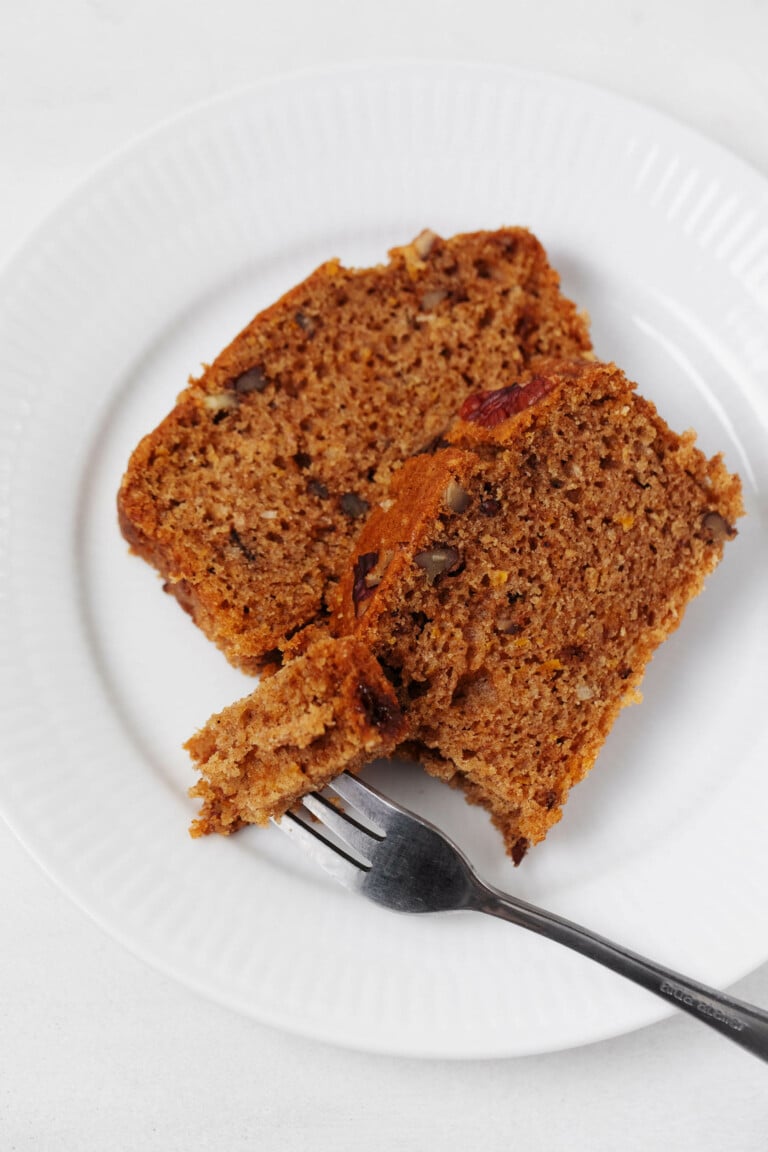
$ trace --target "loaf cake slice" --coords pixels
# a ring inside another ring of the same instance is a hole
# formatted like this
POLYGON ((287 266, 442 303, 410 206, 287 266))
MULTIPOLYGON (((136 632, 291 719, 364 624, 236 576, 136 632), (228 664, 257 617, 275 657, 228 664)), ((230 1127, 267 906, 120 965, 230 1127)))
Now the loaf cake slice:
MULTIPOLYGON (((368 519, 342 577, 339 610, 331 622, 336 641, 308 631, 294 641, 293 651, 307 650, 234 710, 246 709, 282 677, 311 675, 315 649, 328 653, 355 637, 354 660, 372 653, 397 696, 402 714, 399 751, 421 761, 429 772, 463 788, 468 798, 487 807, 516 863, 560 817, 570 787, 588 773, 621 707, 633 700, 652 652, 679 624, 686 606, 721 558, 742 509, 739 478, 728 473, 720 456, 708 460, 695 446, 692 432, 678 437, 614 365, 542 360, 528 377, 497 391, 470 396, 445 448, 410 460, 394 476, 389 496, 368 519)), ((221 728, 216 755, 226 777, 238 779, 240 727, 221 728)), ((281 794, 281 766, 262 756, 258 761, 259 788, 281 794)), ((334 759, 334 769, 361 767, 354 739, 334 759)), ((188 747, 207 774, 209 727, 188 747)), ((198 831, 221 830, 222 820, 204 812, 198 831)), ((294 795, 290 788, 278 803, 286 808, 294 795)), ((207 784, 196 790, 208 802, 207 784)), ((259 742, 256 727, 246 738, 259 742)))
POLYGON ((373 651, 395 688, 406 717, 410 750, 429 771, 460 787, 490 811, 515 862, 559 820, 569 789, 588 772, 622 706, 638 698, 637 689, 654 650, 679 625, 686 606, 717 564, 743 510, 738 477, 729 474, 719 456, 709 460, 695 447, 693 432, 677 436, 615 366, 595 363, 542 363, 527 381, 467 399, 445 450, 407 462, 393 479, 389 507, 376 509, 363 529, 343 579, 337 630, 354 635, 373 651))
POLYGON ((214 716, 186 745, 203 774, 190 793, 203 801, 201 811, 191 830, 194 837, 213 832, 228 834, 246 823, 264 824, 283 813, 309 791, 318 791, 344 770, 355 771, 372 759, 389 754, 405 730, 395 693, 368 649, 353 638, 321 638, 304 654, 262 682, 257 691, 214 716))
POLYGON ((159 570, 167 588, 233 663, 252 673, 276 660, 292 634, 327 615, 336 583, 368 510, 384 499, 393 468, 439 441, 463 400, 479 388, 505 383, 541 352, 570 357, 590 350, 586 321, 560 292, 558 278, 533 234, 514 228, 441 239, 429 231, 392 253, 388 265, 357 271, 330 261, 251 322, 198 379, 191 381, 166 419, 139 444, 131 458, 117 498, 121 528, 132 549, 159 570))

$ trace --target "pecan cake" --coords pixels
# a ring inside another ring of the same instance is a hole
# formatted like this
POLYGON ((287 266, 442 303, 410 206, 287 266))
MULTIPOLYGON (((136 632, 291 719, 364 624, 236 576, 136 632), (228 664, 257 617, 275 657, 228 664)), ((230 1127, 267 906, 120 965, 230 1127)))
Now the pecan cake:
MULTIPOLYGON (((559 820, 569 789, 589 771, 621 707, 638 698, 637 688, 654 650, 679 624, 686 606, 721 558, 742 508, 739 478, 728 473, 720 457, 708 459, 695 446, 692 432, 678 437, 615 366, 590 362, 540 361, 529 375, 500 389, 468 396, 444 449, 409 460, 393 477, 389 498, 369 516, 343 573, 338 610, 330 624, 338 640, 297 638, 293 649, 307 652, 278 675, 288 675, 320 645, 325 653, 355 637, 358 652, 372 653, 396 694, 403 717, 399 749, 488 809, 516 863, 559 820)), ((261 759, 259 788, 280 786, 281 765, 261 759)), ((239 756, 228 735, 217 752, 237 778, 239 756)), ((361 766, 354 743, 344 745, 334 767, 361 766)), ((267 681, 248 701, 233 707, 248 710, 273 681, 267 681)), ((198 743, 189 747, 208 772, 198 743)), ((203 818, 202 831, 219 825, 203 818)))
POLYGON ((388 265, 353 271, 332 260, 255 318, 179 397, 174 410, 133 452, 118 497, 120 525, 133 550, 159 569, 169 590, 233 663, 251 672, 276 661, 292 634, 327 615, 337 580, 368 511, 385 498, 392 471, 405 459, 438 443, 465 397, 481 388, 506 382, 539 354, 582 355, 591 349, 586 321, 560 292, 558 278, 538 240, 524 229, 512 228, 442 239, 429 231, 391 253, 388 265))
POLYGON ((456 785, 489 810, 515 862, 559 820, 569 789, 589 771, 621 707, 638 698, 637 688, 654 650, 680 623, 687 603, 701 591, 706 576, 715 568, 743 510, 739 478, 728 473, 720 456, 708 460, 695 445, 693 432, 678 437, 615 366, 597 363, 543 363, 527 380, 467 398, 446 450, 408 462, 393 479, 390 508, 376 510, 364 527, 344 579, 336 630, 353 634, 373 651, 396 689, 406 720, 412 754, 432 773, 456 785))

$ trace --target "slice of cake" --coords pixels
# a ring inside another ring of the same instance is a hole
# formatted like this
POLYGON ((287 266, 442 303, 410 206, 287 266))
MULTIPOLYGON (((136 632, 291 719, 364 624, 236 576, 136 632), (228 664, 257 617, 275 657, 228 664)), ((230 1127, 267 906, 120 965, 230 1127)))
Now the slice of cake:
MULTIPOLYGON (((328 652, 356 637, 355 660, 372 651, 396 693, 404 716, 400 748, 489 810, 515 862, 558 820, 569 790, 590 769, 620 708, 634 699, 645 668, 656 647, 679 625, 685 607, 721 558, 742 509, 739 479, 727 472, 720 457, 709 460, 695 447, 693 433, 677 437, 614 365, 542 361, 528 378, 494 392, 471 395, 450 435, 452 446, 408 461, 394 477, 388 499, 369 517, 343 575, 339 610, 331 623, 341 639, 307 639, 307 651, 235 709, 246 710, 280 677, 311 675, 315 648, 328 652)), ((244 745, 260 739, 256 728, 243 738, 237 724, 225 727, 216 746, 221 770, 237 792, 244 745)), ((280 764, 261 755, 246 787, 268 790, 273 802, 287 808, 295 792, 282 789, 280 764)), ((361 766, 355 742, 344 744, 334 769, 361 766)), ((205 739, 189 747, 209 776, 205 739)), ((204 813, 200 831, 219 829, 204 813)))
POLYGON ((431 772, 459 786, 489 810, 516 862, 559 818, 570 787, 589 771, 621 707, 632 700, 654 650, 679 624, 686 606, 721 558, 742 509, 739 479, 727 472, 720 457, 709 460, 694 446, 694 434, 675 435, 614 365, 543 363, 527 381, 467 399, 446 450, 410 461, 394 476, 388 509, 376 509, 365 526, 343 579, 338 631, 352 633, 372 649, 395 687, 406 716, 411 749, 431 772))
POLYGON ((464 399, 479 388, 504 384, 538 354, 581 355, 590 349, 586 321, 559 292, 559 281, 538 241, 527 231, 513 228, 443 239, 425 231, 410 245, 393 251, 388 265, 354 271, 330 261, 255 319, 179 397, 173 412, 134 450, 117 499, 122 530, 133 550, 160 570, 166 586, 233 663, 253 672, 276 659, 293 633, 327 615, 336 582, 369 509, 385 498, 391 472, 404 460, 437 444, 464 399))
POLYGON ((201 812, 191 829, 194 837, 213 832, 228 834, 245 823, 265 824, 272 817, 281 815, 309 791, 318 791, 343 770, 356 771, 368 761, 390 753, 404 731, 401 713, 395 694, 367 647, 352 638, 336 640, 325 638, 314 644, 310 651, 265 680, 253 694, 216 715, 185 745, 200 767, 202 778, 190 793, 203 801, 201 812))

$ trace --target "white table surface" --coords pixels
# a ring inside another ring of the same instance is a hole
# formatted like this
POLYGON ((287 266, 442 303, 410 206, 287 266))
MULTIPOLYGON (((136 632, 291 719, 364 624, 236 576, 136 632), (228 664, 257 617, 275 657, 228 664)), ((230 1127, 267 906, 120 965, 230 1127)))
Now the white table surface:
MULTIPOLYGON (((146 967, 106 936, 51 885, 0 821, 0 1150, 95 1149, 288 1149, 460 1149, 679 1150, 747 1152, 768 1147, 768 1089, 765 1066, 690 1020, 678 1017, 628 1036, 573 1051, 526 1059, 454 1063, 362 1056, 281 1034, 214 1006, 146 967)), ((6 0, 0 7, 0 263, 75 184, 105 155, 162 119, 226 89, 303 66, 369 58, 411 57, 500 61, 582 78, 645 102, 706 133, 768 175, 768 4, 763 0, 691 0, 464 0, 294 1, 290 5, 251 0, 6 0)), ((767 964, 734 987, 736 995, 768 1006, 767 964)))

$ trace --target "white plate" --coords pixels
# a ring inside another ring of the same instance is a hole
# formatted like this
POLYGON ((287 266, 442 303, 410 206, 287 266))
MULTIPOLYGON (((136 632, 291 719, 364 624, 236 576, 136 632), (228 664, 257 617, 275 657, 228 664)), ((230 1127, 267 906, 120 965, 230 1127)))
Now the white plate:
POLYGON ((768 194, 764 181, 728 154, 659 115, 573 82, 489 68, 407 64, 295 77, 227 97, 165 126, 110 161, 40 229, 0 279, 2 723, 0 803, 9 822, 50 875, 113 935, 167 973, 244 1013, 286 1029, 364 1049, 416 1055, 483 1056, 530 1053, 581 1044, 659 1019, 669 1007, 564 949, 500 923, 467 916, 401 918, 364 903, 314 872, 274 828, 193 842, 185 830, 195 807, 185 794, 194 774, 180 743, 214 711, 250 688, 161 591, 154 572, 128 554, 117 530, 113 499, 131 448, 172 406, 176 392, 255 312, 329 256, 366 264, 428 225, 444 233, 522 222, 541 235, 568 293, 591 311, 597 351, 622 363, 678 430, 694 424, 708 453, 721 449, 743 477, 749 514, 724 563, 646 676, 644 704, 623 714, 590 778, 575 791, 562 822, 516 871, 483 814, 413 768, 377 767, 373 779, 450 830, 489 879, 706 981, 726 985, 768 957, 763 881, 768 865, 765 804, 768 431, 768 194))

